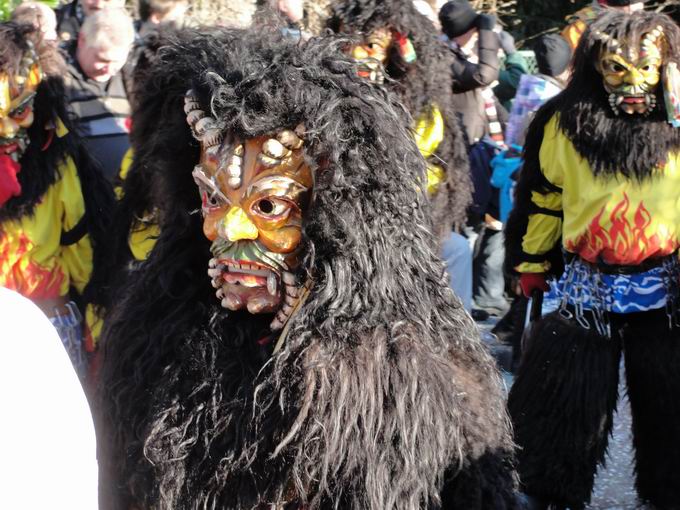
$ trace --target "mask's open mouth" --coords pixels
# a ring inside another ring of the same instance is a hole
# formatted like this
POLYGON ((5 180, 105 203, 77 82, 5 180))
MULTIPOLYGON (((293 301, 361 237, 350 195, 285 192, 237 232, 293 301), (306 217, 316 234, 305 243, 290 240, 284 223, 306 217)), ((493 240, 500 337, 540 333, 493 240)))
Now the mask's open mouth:
POLYGON ((294 274, 287 271, 280 272, 268 266, 254 261, 223 258, 212 258, 209 263, 208 273, 212 280, 213 287, 217 289, 216 295, 224 308, 234 311, 246 309, 252 314, 275 313, 275 317, 270 327, 272 331, 280 330, 290 318, 300 295, 300 290, 294 274))
POLYGON ((209 274, 214 278, 221 278, 223 282, 233 285, 241 285, 248 288, 266 288, 268 293, 272 296, 277 296, 279 287, 280 275, 271 268, 255 262, 241 260, 221 259, 217 261, 215 269, 209 270, 209 274))
POLYGON ((358 61, 359 66, 358 69, 358 74, 360 78, 367 79, 374 83, 380 84, 384 83, 385 77, 383 72, 382 67, 379 62, 374 59, 367 59, 358 61))
POLYGON ((642 114, 647 115, 653 111, 657 105, 656 96, 653 94, 644 93, 638 94, 621 94, 611 93, 609 96, 609 103, 614 113, 617 115, 622 111, 628 114, 642 114))
POLYGON ((643 95, 639 95, 637 96, 624 96, 620 97, 621 102, 628 104, 646 104, 647 100, 645 96, 643 95))

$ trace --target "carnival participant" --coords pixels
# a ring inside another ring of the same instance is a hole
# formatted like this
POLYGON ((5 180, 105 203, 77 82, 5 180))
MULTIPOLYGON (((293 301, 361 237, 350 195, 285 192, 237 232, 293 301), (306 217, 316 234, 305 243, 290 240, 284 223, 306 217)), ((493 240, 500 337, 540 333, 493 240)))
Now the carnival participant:
POLYGON ((668 16, 641 11, 631 14, 610 11, 594 22, 585 33, 575 55, 572 77, 565 90, 539 110, 527 134, 524 166, 520 174, 515 207, 507 226, 508 251, 526 296, 546 288, 546 277, 561 275, 557 287, 562 300, 560 308, 532 326, 527 348, 508 401, 519 451, 520 476, 525 492, 538 499, 537 506, 583 509, 590 499, 596 467, 604 460, 616 402, 621 352, 625 359, 627 391, 631 406, 638 495, 657 509, 675 509, 680 499, 680 386, 679 279, 680 171, 679 90, 680 30, 668 16), (561 249, 567 262, 562 272, 561 249))
POLYGON ((16 291, 34 301, 50 319, 57 329, 81 378, 86 374, 87 362, 83 349, 93 350, 93 343, 83 346, 82 299, 97 301, 95 289, 87 288, 94 262, 101 261, 103 243, 112 202, 111 192, 83 149, 81 141, 72 129, 64 100, 64 85, 61 77, 65 66, 53 45, 43 44, 40 37, 32 38, 34 27, 3 22, 0 26, 0 285, 16 291), (72 300, 81 301, 78 307, 72 300))
POLYGON ((362 63, 361 76, 382 85, 398 96, 410 115, 403 118, 412 130, 417 144, 428 163, 428 185, 433 207, 432 222, 440 240, 451 278, 451 284, 469 311, 472 298, 472 255, 466 240, 456 232, 465 225, 467 208, 471 201, 471 185, 464 137, 454 110, 450 67, 452 63, 451 53, 438 38, 433 23, 417 11, 411 0, 344 0, 333 3, 333 14, 328 23, 335 31, 356 36, 361 40, 351 51, 352 56, 362 63))
POLYGON ((104 463, 103 500, 118 508, 363 508, 367 509, 441 507, 504 509, 512 507, 513 476, 509 462, 512 452, 499 378, 471 320, 457 304, 433 246, 425 184, 426 165, 403 121, 400 105, 382 89, 359 79, 357 64, 339 51, 347 42, 324 37, 300 45, 279 32, 214 30, 207 33, 187 30, 162 42, 162 57, 152 64, 142 88, 133 128, 134 157, 130 175, 143 166, 153 181, 160 228, 157 244, 110 313, 103 340, 101 446, 104 463), (148 139, 135 133, 153 132, 148 139))
POLYGON ((384 86, 397 95, 412 117, 411 127, 421 152, 428 162, 428 189, 432 195, 434 211, 434 223, 442 239, 448 238, 453 227, 460 227, 465 223, 467 207, 470 203, 471 191, 466 151, 462 133, 452 105, 452 93, 450 68, 451 56, 445 45, 438 40, 433 24, 414 7, 411 0, 344 0, 335 2, 329 24, 336 32, 360 37, 361 41, 351 49, 352 56, 362 64, 361 76, 384 86))
POLYGON ((439 16, 443 31, 449 39, 454 57, 451 69, 454 107, 460 116, 469 154, 473 193, 472 205, 468 208, 467 223, 464 232, 473 248, 472 316, 478 320, 487 320, 490 314, 500 316, 510 307, 505 297, 505 280, 502 268, 504 259, 502 224, 500 217, 498 194, 491 185, 490 180, 492 173, 491 160, 505 145, 503 130, 508 115, 494 93, 493 85, 499 77, 500 62, 499 58, 500 42, 497 23, 494 16, 476 12, 468 0, 451 0, 442 6, 439 16))

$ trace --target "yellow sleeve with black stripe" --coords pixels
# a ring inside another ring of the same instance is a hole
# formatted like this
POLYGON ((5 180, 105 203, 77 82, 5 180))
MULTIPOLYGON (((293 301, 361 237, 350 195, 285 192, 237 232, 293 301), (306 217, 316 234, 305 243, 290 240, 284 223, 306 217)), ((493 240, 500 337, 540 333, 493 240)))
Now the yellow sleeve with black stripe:
POLYGON ((514 268, 521 273, 542 273, 548 271, 551 267, 545 255, 561 240, 562 232, 562 188, 564 180, 564 170, 562 165, 561 148, 560 144, 555 143, 558 135, 556 118, 552 118, 546 125, 544 131, 544 136, 539 155, 540 168, 546 181, 543 189, 531 191, 531 203, 528 208, 528 222, 526 231, 522 238, 523 262, 514 268))
MULTIPOLYGON (((129 235, 128 246, 135 260, 140 261, 146 260, 153 249, 160 234, 160 229, 151 215, 147 214, 132 227, 129 235)), ((119 174, 121 181, 126 179, 133 161, 133 151, 131 147, 126 153, 121 163, 119 174)), ((118 199, 122 199, 123 195, 123 188, 117 187, 115 191, 118 199)))
POLYGON ((434 195, 438 188, 445 178, 445 173, 442 167, 431 162, 430 158, 434 155, 444 138, 445 125, 443 117, 439 109, 435 105, 431 111, 426 112, 419 116, 416 122, 414 133, 415 141, 420 152, 427 162, 427 190, 429 195, 434 195))

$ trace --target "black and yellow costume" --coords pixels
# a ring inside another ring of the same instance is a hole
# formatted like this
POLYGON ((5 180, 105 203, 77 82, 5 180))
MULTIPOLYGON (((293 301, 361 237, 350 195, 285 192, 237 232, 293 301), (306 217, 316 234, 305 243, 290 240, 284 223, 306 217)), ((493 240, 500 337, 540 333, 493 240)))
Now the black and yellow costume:
POLYGON ((376 30, 387 29, 400 36, 394 37, 388 51, 384 72, 391 79, 384 81, 384 86, 397 95, 406 107, 412 118, 408 120, 421 153, 428 163, 428 185, 433 207, 433 223, 441 239, 449 238, 452 228, 462 227, 467 221, 467 209, 472 199, 472 187, 464 135, 453 107, 453 85, 451 71, 453 56, 444 43, 438 39, 438 34, 432 22, 419 12, 410 0, 339 0, 332 3, 332 14, 328 25, 336 31, 354 36, 366 37, 376 30), (413 48, 409 58, 404 56, 400 46, 400 42, 413 48))
POLYGON ((64 99, 63 71, 65 65, 53 47, 38 42, 33 46, 32 27, 6 23, 0 25, 0 40, 6 60, 0 61, 0 71, 12 64, 12 53, 34 51, 42 78, 37 86, 32 105, 34 120, 26 132, 27 143, 17 160, 20 192, 0 205, 0 285, 16 291, 35 302, 53 319, 63 312, 49 315, 51 303, 75 301, 81 313, 75 312, 75 305, 67 305, 74 316, 86 315, 85 348, 93 352, 100 325, 92 306, 100 304, 99 288, 90 284, 94 266, 100 264, 105 256, 104 246, 113 202, 112 192, 87 153, 80 138, 72 127, 64 99))
MULTIPOLYGON (((590 499, 596 467, 604 461, 617 399, 620 359, 624 355, 627 389, 632 411, 638 495, 660 509, 677 508, 680 495, 680 377, 676 371, 680 362, 679 279, 677 252, 680 242, 680 133, 667 120, 664 103, 652 109, 647 116, 621 113, 604 88, 596 64, 614 40, 638 47, 643 36, 656 28, 665 35, 663 65, 680 58, 680 31, 665 15, 640 12, 632 14, 610 13, 596 19, 584 35, 576 53, 573 78, 565 90, 540 109, 530 127, 525 148, 525 162, 518 184, 515 208, 510 217, 506 232, 509 269, 560 277, 557 289, 562 301, 559 309, 534 324, 508 403, 519 449, 519 471, 524 492, 558 508, 583 509, 590 499)), ((653 92, 661 97, 661 85, 653 92)))

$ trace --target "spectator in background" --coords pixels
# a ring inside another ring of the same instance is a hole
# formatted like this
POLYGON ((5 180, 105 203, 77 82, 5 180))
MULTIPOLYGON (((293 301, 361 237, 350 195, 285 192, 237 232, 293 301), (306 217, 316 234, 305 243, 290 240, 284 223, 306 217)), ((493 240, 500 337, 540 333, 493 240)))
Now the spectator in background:
POLYGON ((38 30, 41 35, 42 41, 47 42, 54 42, 58 39, 56 29, 57 23, 55 14, 53 10, 45 4, 40 2, 25 2, 16 7, 12 13, 11 17, 11 21, 20 24, 28 24, 33 26, 38 30))
POLYGON ((534 47, 539 74, 533 75, 526 75, 522 77, 516 103, 511 111, 506 131, 506 140, 509 146, 515 145, 523 146, 525 132, 536 110, 549 99, 565 88, 570 72, 569 64, 572 56, 572 50, 567 40, 558 34, 547 34, 538 39, 534 47))
POLYGON ((460 115, 469 148, 487 135, 502 137, 502 130, 498 118, 498 107, 491 87, 498 79, 500 67, 499 54, 500 43, 498 35, 494 31, 496 22, 494 17, 486 14, 477 14, 467 0, 453 0, 445 3, 439 14, 440 24, 445 35, 449 38, 455 58, 452 68, 453 78, 454 104, 460 115), (493 106, 493 112, 487 110, 487 102, 490 110, 493 106))
MULTIPOLYGON (((507 152, 496 157, 492 162, 493 171, 491 185, 499 189, 500 197, 500 220, 505 222, 512 206, 512 199, 514 188, 522 161, 519 154, 523 147, 527 128, 540 106, 563 90, 570 76, 570 66, 572 51, 568 41, 558 34, 547 34, 538 39, 534 47, 539 73, 535 75, 524 75, 521 80, 518 93, 515 99, 506 130, 506 141, 511 148, 507 152)), ((518 290, 518 296, 513 300, 510 310, 495 326, 492 331, 501 341, 513 346, 513 365, 518 364, 521 353, 521 340, 527 313, 528 299, 518 290)), ((506 268, 509 275, 513 268, 506 268)))
POLYGON ((593 0, 590 5, 578 11, 573 15, 567 18, 568 25, 564 29, 561 34, 570 45, 573 51, 577 47, 581 37, 590 23, 600 14, 603 8, 608 8, 620 10, 628 12, 643 10, 646 0, 593 0))
POLYGON ((124 67, 135 37, 132 19, 124 9, 116 8, 97 12, 87 17, 78 37, 77 46, 72 51, 68 68, 67 87, 68 102, 76 116, 76 122, 82 134, 87 140, 91 155, 100 162, 107 177, 112 181, 117 174, 123 157, 129 146, 129 122, 130 110, 126 86, 124 67))
POLYGON ((474 186, 473 203, 468 216, 468 224, 464 230, 473 252, 473 287, 472 316, 477 320, 485 320, 490 314, 501 315, 510 307, 504 297, 505 281, 503 272, 504 250, 502 226, 498 220, 498 192, 490 186, 491 170, 490 161, 504 145, 502 122, 507 119, 507 113, 495 96, 492 88, 499 78, 499 59, 500 39, 494 30, 496 23, 494 16, 476 13, 467 0, 453 0, 445 3, 439 14, 442 30, 451 41, 455 59, 452 69, 453 76, 454 106, 459 113, 467 139, 471 174, 474 186))
POLYGON ((493 89, 495 95, 507 111, 511 110, 513 100, 517 92, 522 76, 528 73, 528 64, 525 58, 516 50, 514 37, 506 31, 502 30, 498 32, 501 49, 504 55, 499 72, 498 84, 493 89))
MULTIPOLYGON (((283 30, 284 34, 295 39, 307 40, 313 35, 308 26, 308 8, 315 2, 308 0, 270 0, 270 5, 272 9, 280 14, 287 25, 283 30)), ((330 14, 328 13, 323 17, 327 19, 330 14)))
POLYGON ((163 23, 173 23, 178 24, 184 17, 189 7, 189 0, 139 0, 138 5, 139 14, 140 18, 138 32, 141 38, 152 29, 163 23))
POLYGON ((74 0, 70 3, 64 4, 56 10, 57 22, 57 29, 58 37, 61 42, 67 43, 70 41, 74 41, 78 38, 78 34, 86 17, 98 11, 106 9, 121 8, 125 8, 125 0, 74 0))

